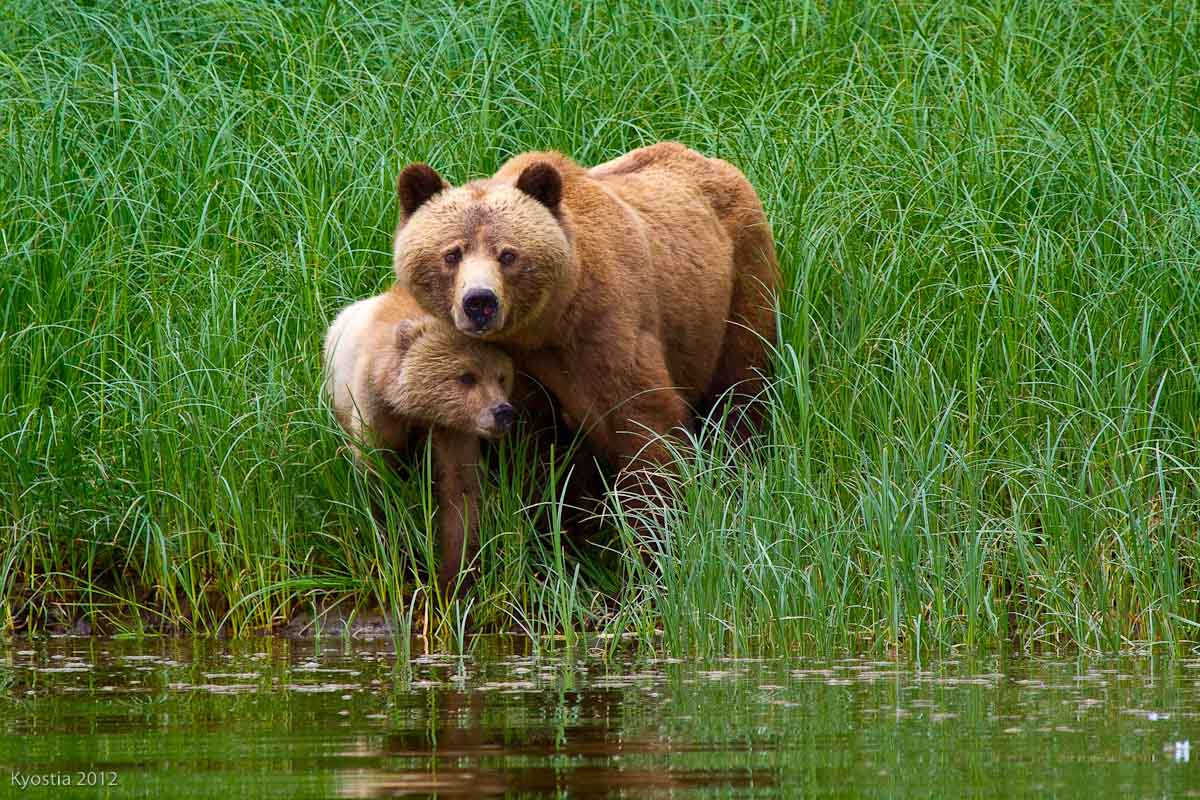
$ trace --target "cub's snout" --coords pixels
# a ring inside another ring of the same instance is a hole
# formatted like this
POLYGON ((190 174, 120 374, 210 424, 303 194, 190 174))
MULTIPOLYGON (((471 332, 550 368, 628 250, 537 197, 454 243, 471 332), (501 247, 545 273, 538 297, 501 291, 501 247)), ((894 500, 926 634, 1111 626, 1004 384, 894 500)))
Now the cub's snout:
POLYGON ((513 424, 515 417, 515 413, 511 404, 506 402, 493 407, 492 413, 495 426, 499 432, 504 433, 510 430, 513 424))
POLYGON ((489 438, 498 438, 509 432, 515 420, 515 411, 512 405, 506 401, 492 405, 486 409, 480 414, 478 427, 480 435, 489 438))

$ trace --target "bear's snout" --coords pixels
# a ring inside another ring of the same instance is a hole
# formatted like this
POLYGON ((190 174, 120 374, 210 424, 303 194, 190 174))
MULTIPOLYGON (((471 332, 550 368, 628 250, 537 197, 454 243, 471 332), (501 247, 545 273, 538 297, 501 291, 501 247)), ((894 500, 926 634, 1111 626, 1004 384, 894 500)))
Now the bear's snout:
POLYGON ((493 407, 492 411, 494 426, 498 433, 505 433, 512 428, 515 417, 515 413, 511 404, 506 402, 493 407))
POLYGON ((464 314, 474 327, 475 331, 482 331, 488 327, 496 317, 500 309, 500 301, 496 294, 491 289, 477 288, 469 290, 463 297, 462 308, 464 314))

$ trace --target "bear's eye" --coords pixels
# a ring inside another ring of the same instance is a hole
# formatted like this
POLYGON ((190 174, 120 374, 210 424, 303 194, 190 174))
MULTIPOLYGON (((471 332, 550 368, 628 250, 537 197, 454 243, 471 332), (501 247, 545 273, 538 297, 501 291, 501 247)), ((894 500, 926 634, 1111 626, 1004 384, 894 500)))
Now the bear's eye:
POLYGON ((516 253, 514 251, 506 249, 499 254, 499 263, 503 266, 511 266, 515 261, 517 257, 516 253))
POLYGON ((464 373, 458 377, 458 382, 464 386, 469 387, 474 386, 477 381, 476 376, 472 373, 464 373))
POLYGON ((461 249, 457 248, 454 248, 443 255, 444 262, 448 266, 456 266, 461 261, 462 255, 461 249))

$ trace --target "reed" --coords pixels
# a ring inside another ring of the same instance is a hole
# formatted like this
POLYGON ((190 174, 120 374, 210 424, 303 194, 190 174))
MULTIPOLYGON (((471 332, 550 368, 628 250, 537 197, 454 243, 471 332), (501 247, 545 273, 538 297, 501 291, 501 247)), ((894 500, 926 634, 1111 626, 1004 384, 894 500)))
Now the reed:
POLYGON ((10 2, 0 8, 0 567, 0 618, 15 631, 77 617, 127 630, 251 631, 327 601, 387 610, 406 630, 462 647, 469 631, 522 630, 534 635, 627 634, 676 654, 838 649, 1186 647, 1200 636, 1200 271, 1200 12, 1191 4, 1069 2, 849 4, 754 2, 450 3, 10 2), (458 602, 438 597, 421 574, 433 558, 426 462, 381 488, 358 477, 319 393, 320 336, 337 309, 388 284, 394 176, 405 162, 426 159, 454 182, 490 173, 514 152, 555 147, 591 163, 659 139, 676 139, 740 165, 763 195, 786 277, 769 432, 753 451, 736 452, 707 424, 678 466, 681 503, 668 511, 658 571, 644 568, 617 513, 600 539, 580 544, 560 525, 564 471, 545 482, 520 436, 500 444, 491 461, 479 585, 458 602), (385 507, 390 535, 371 525, 372 502, 385 507))

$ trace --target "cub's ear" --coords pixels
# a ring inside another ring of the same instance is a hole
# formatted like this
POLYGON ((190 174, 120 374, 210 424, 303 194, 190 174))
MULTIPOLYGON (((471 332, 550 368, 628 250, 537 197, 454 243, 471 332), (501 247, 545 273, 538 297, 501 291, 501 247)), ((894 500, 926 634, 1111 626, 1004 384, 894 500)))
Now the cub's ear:
POLYGON ((402 216, 406 219, 431 198, 440 192, 451 187, 432 167, 423 163, 414 163, 406 167, 398 176, 396 189, 402 216))
POLYGON ((533 198, 545 206, 557 216, 562 196, 562 179, 560 174, 554 166, 547 162, 536 162, 524 168, 517 180, 516 188, 533 198))
POLYGON ((427 327, 425 321, 417 319, 406 319, 395 322, 393 334, 395 345, 402 354, 406 353, 425 331, 427 327))

